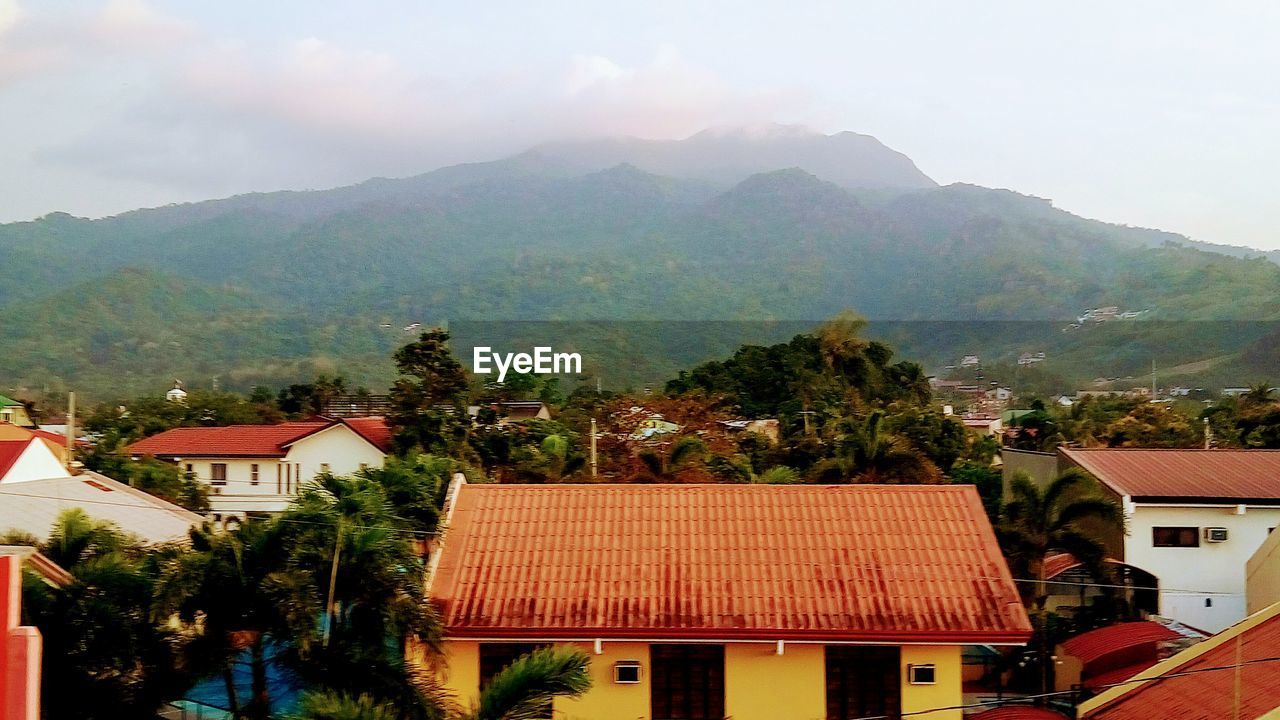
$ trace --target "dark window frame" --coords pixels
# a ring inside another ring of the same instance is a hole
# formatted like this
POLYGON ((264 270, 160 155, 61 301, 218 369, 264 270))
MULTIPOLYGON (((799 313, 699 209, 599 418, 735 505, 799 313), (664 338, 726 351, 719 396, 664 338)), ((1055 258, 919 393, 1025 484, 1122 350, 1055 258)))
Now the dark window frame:
POLYGON ((650 646, 650 684, 651 716, 653 720, 721 720, 725 715, 725 659, 724 646, 715 644, 655 644, 650 646))
POLYGON ((1193 548, 1200 547, 1200 528, 1188 526, 1157 526, 1152 528, 1152 546, 1158 548, 1193 548))
POLYGON ((829 645, 824 648, 824 662, 827 720, 845 720, 869 716, 882 716, 897 718, 901 716, 903 674, 901 652, 898 646, 829 645))
POLYGON ((210 484, 224 487, 227 483, 227 463, 210 463, 210 484))

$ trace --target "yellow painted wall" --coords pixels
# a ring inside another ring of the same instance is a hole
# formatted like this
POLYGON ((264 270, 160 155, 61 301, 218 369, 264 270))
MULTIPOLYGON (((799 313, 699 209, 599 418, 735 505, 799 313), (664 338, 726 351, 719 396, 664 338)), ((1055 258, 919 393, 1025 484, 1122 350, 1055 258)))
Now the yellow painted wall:
POLYGON ((1280 530, 1270 532, 1262 545, 1246 563, 1246 590, 1247 610, 1250 614, 1258 612, 1276 603, 1280 603, 1280 530))
POLYGON ((603 655, 594 654, 592 644, 559 644, 577 648, 587 653, 591 658, 590 674, 592 679, 592 690, 577 699, 559 698, 554 702, 555 718, 567 720, 647 720, 650 716, 650 704, 649 645, 644 643, 615 643, 605 642, 602 646, 603 655), (614 663, 620 660, 632 660, 641 662, 640 682, 636 684, 616 684, 613 679, 614 663))
POLYGON ((824 720, 826 711, 825 656, 823 645, 785 644, 783 655, 776 655, 776 644, 748 644, 726 644, 725 649, 725 671, 726 715, 734 720, 824 720))
MULTIPOLYGON (((962 665, 961 646, 903 646, 901 652, 902 676, 902 710, 904 714, 923 711, 932 708, 960 706, 963 702, 962 683, 962 665), (907 668, 910 664, 934 664, 936 669, 936 683, 932 685, 912 685, 908 683, 907 668)), ((931 712, 912 716, 914 720, 962 720, 962 710, 956 709, 931 712)))
MULTIPOLYGON (((787 644, 783 655, 777 655, 774 643, 731 643, 725 645, 726 715, 734 720, 823 720, 825 716, 825 651, 822 645, 787 644)), ((602 655, 595 655, 591 643, 556 643, 584 650, 591 656, 592 689, 579 699, 557 699, 554 705, 556 720, 646 720, 650 719, 649 648, 647 643, 604 642, 602 655), (618 660, 637 660, 641 662, 641 683, 622 686, 613 682, 613 665, 618 660)), ((902 651, 902 708, 904 713, 962 704, 961 648, 957 646, 903 646, 902 651), (937 684, 928 686, 908 684, 906 667, 911 663, 936 665, 937 684)), ((444 668, 440 671, 443 685, 463 707, 469 706, 479 693, 479 644, 474 642, 450 641, 445 644, 444 668)), ((962 720, 960 709, 913 716, 913 720, 962 720)), ((420 660, 422 656, 411 649, 409 657, 420 660)))

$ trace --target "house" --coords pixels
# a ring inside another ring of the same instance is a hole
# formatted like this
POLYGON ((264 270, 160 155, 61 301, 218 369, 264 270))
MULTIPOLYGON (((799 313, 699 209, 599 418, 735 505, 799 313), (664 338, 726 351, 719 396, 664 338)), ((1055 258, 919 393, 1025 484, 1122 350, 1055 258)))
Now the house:
POLYGON ((174 385, 171 389, 166 392, 165 397, 167 401, 177 403, 185 403, 189 394, 184 389, 180 381, 175 380, 174 385))
POLYGON ((501 426, 533 420, 547 420, 551 418, 550 409, 540 401, 505 401, 484 406, 476 405, 468 406, 467 411, 473 421, 480 421, 481 411, 486 408, 493 411, 495 419, 494 424, 501 426))
POLYGON ((980 358, 976 355, 964 355, 960 362, 960 367, 976 367, 980 365, 980 358))
POLYGON ((961 419, 962 424, 967 428, 983 436, 999 436, 1003 429, 1003 423, 1001 418, 993 415, 979 414, 966 414, 961 419))
POLYGON ((111 522, 148 545, 187 541, 190 528, 205 522, 202 516, 98 473, 87 472, 73 477, 68 476, 10 484, 0 484, 0 532, 17 530, 47 541, 51 529, 60 514, 68 509, 79 508, 92 517, 111 522))
MULTIPOLYGON (((69 458, 65 434, 42 428, 28 428, 0 422, 0 441, 11 440, 26 440, 32 438, 38 438, 49 448, 65 467, 69 458)), ((77 442, 83 446, 84 442, 77 442)))
POLYGON ((1098 479, 1104 491, 1123 506, 1126 532, 1107 539, 1108 550, 1115 559, 1151 574, 1158 581, 1158 613, 1195 627, 1215 633, 1246 617, 1246 563, 1280 523, 1280 450, 1084 449, 1059 447, 1058 471, 1078 466, 1098 479))
POLYGON ((0 484, 11 484, 66 476, 68 472, 62 457, 54 452, 44 439, 34 436, 23 439, 0 440, 0 484))
POLYGON ((1246 590, 1247 612, 1252 613, 1257 612, 1275 603, 1280 603, 1280 532, 1271 531, 1263 543, 1248 561, 1246 565, 1246 590))
POLYGON ((36 427, 36 425, 29 416, 26 406, 22 403, 0 394, 0 422, 4 422, 23 427, 32 428, 36 427))
POLYGON ((1280 685, 1277 681, 1277 659, 1280 655, 1280 604, 1276 604, 1250 616, 1211 638, 1190 647, 1088 700, 1078 707, 1078 717, 1084 720, 1151 720, 1155 718, 1177 718, 1181 720, 1215 720, 1234 718, 1253 720, 1280 717, 1280 685))
POLYGON ((1056 647, 1055 688, 1059 691, 1066 691, 1080 685, 1090 692, 1104 690, 1115 683, 1121 682, 1143 671, 1180 650, 1204 639, 1206 635, 1176 623, 1145 620, 1132 622, 1122 622, 1098 628, 1072 637, 1056 647))
POLYGON ((1047 355, 1043 352, 1032 353, 1028 352, 1024 352, 1018 357, 1017 364, 1021 366, 1027 366, 1039 363, 1045 361, 1047 355))
POLYGON ((40 716, 40 705, 42 638, 37 628, 21 625, 22 577, 22 553, 13 551, 0 551, 0 639, 4 644, 4 652, 0 654, 0 716, 7 720, 38 720, 40 716))
POLYGON ((369 467, 381 467, 392 448, 392 434, 382 417, 338 418, 317 417, 308 420, 268 425, 175 428, 131 444, 127 451, 134 457, 151 456, 177 464, 181 469, 210 486, 211 513, 215 521, 283 511, 298 493, 303 483, 324 472, 347 475, 369 467))
POLYGON ((986 391, 985 395, 986 399, 1001 402, 1006 402, 1012 398, 1014 393, 1011 389, 1004 387, 996 387, 986 391))
POLYGON ((587 720, 690 717, 749 719, 911 716, 929 720, 961 720, 962 648, 966 645, 1022 645, 1032 630, 975 489, 958 485, 479 485, 456 481, 449 491, 444 534, 428 575, 428 593, 440 612, 443 634, 440 683, 464 705, 475 699, 482 685, 510 660, 539 646, 575 647, 590 654, 593 687, 578 699, 556 698, 554 716, 587 720))

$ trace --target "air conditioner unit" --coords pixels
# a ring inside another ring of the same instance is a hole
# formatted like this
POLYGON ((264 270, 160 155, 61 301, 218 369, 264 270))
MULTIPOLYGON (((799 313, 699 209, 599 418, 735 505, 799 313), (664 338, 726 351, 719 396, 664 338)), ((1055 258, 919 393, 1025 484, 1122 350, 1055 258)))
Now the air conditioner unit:
POLYGON ((639 661, 623 660, 615 663, 614 668, 614 682, 617 684, 636 684, 640 682, 640 665, 639 661))
POLYGON ((1228 532, 1227 528, 1219 527, 1210 527, 1205 529, 1205 538, 1207 542, 1220 543, 1228 540, 1228 532))

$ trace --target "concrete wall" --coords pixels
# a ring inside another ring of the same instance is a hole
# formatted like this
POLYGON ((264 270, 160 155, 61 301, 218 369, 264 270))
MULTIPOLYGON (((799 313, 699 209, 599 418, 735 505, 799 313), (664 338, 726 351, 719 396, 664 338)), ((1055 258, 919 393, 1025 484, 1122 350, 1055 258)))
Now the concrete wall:
POLYGON ((1269 530, 1280 525, 1280 507, 1245 506, 1241 515, 1239 506, 1170 506, 1136 505, 1129 508, 1124 556, 1125 562, 1154 574, 1159 579, 1159 613, 1211 633, 1218 632, 1246 617, 1246 564, 1267 538, 1269 530), (1200 536, 1200 547, 1153 547, 1152 528, 1157 526, 1196 527, 1200 536), (1204 540, 1204 529, 1210 527, 1227 527, 1229 538, 1226 542, 1211 543, 1204 540))
POLYGON ((1247 612, 1251 614, 1280 602, 1280 532, 1271 532, 1263 543, 1246 564, 1246 580, 1247 612))
POLYGON ((1004 496, 1008 498, 1008 491, 1012 476, 1016 473, 1022 472, 1028 475, 1037 486, 1045 487, 1056 477, 1059 471, 1058 456, 1054 453, 1046 453, 1008 448, 1002 448, 1000 455, 1002 462, 1002 473, 1004 484, 1004 496))
MULTIPOLYGON (((734 720, 825 720, 826 712, 825 648, 821 645, 785 644, 783 654, 778 656, 776 643, 725 643, 725 713, 734 720)), ((557 699, 553 706, 556 720, 650 720, 649 646, 646 642, 605 642, 597 656, 592 643, 554 643, 558 646, 579 648, 591 656, 592 689, 579 699, 557 699), (639 684, 618 684, 613 681, 613 664, 620 660, 638 661, 642 665, 639 684)), ((961 710, 925 711, 962 705, 962 662, 960 646, 904 646, 901 650, 902 712, 915 712, 920 720, 961 720, 961 710), (932 685, 909 685, 906 671, 909 664, 934 664, 937 682, 932 685)), ((471 641, 447 641, 442 662, 435 665, 443 686, 463 708, 475 702, 479 692, 479 643, 471 641)), ((409 654, 418 663, 432 663, 417 648, 409 654)))

